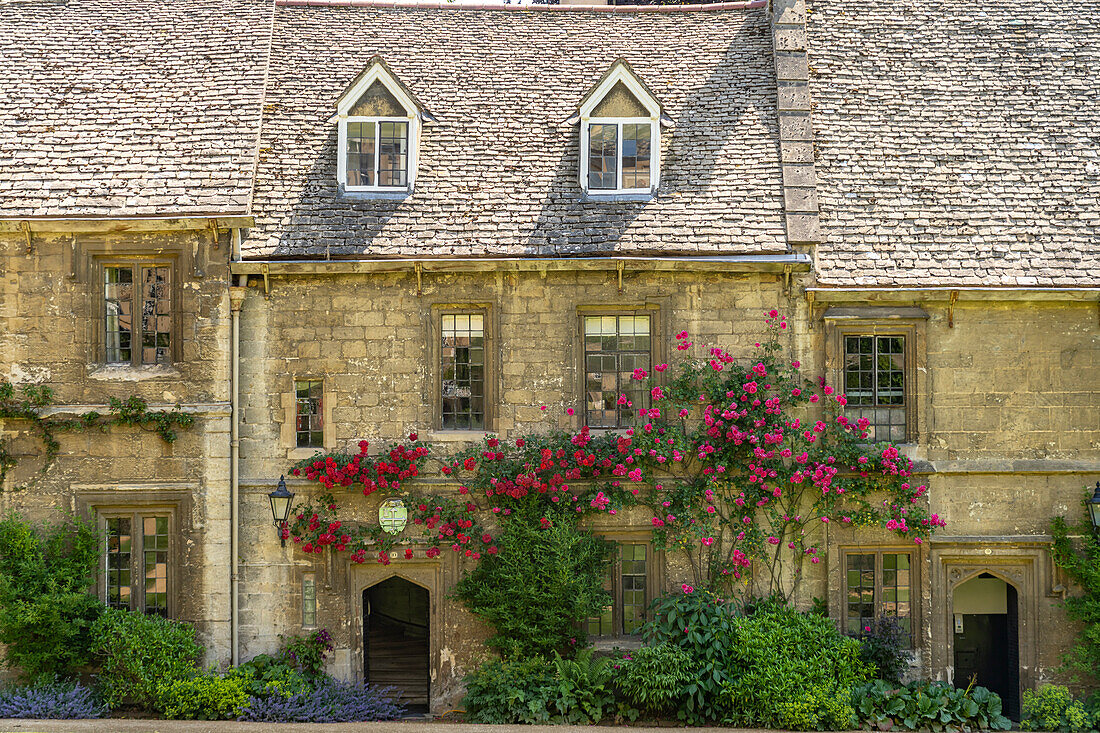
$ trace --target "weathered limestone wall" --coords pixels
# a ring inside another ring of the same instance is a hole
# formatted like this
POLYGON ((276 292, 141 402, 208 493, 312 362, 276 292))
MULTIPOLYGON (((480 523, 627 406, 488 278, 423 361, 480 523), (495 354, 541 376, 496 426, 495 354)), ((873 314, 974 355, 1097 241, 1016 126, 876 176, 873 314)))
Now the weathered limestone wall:
MULTIPOLYGON (((319 624, 333 631, 338 647, 334 671, 361 676, 362 589, 396 573, 430 588, 433 607, 433 707, 442 710, 458 701, 460 676, 488 654, 481 642, 489 632, 446 594, 466 568, 451 552, 428 561, 419 549, 414 560, 397 559, 388 567, 371 560, 364 566, 350 568, 343 557, 332 565, 309 559, 291 546, 281 549, 271 524, 265 495, 296 458, 314 451, 296 451, 279 442, 286 411, 282 396, 290 391, 294 375, 324 376, 337 448, 353 450, 361 438, 376 443, 400 439, 412 431, 438 442, 451 436, 432 431, 432 345, 430 333, 433 304, 490 304, 502 361, 493 371, 499 400, 495 432, 513 437, 548 426, 580 425, 580 415, 567 417, 566 407, 578 407, 577 369, 580 307, 617 306, 624 310, 649 304, 658 307, 657 362, 675 357, 674 334, 685 329, 696 339, 719 343, 743 354, 764 336, 763 312, 771 308, 791 309, 775 275, 626 274, 622 296, 613 273, 479 274, 424 277, 422 296, 417 296, 415 278, 398 274, 320 278, 275 278, 267 301, 259 288, 251 288, 242 311, 242 378, 245 419, 241 432, 244 532, 241 546, 249 548, 242 583, 242 658, 274 648, 277 633, 300 633, 300 573, 312 570, 318 577, 319 624)), ((375 523, 380 494, 365 498, 353 492, 340 498, 357 517, 375 523)), ((689 568, 671 557, 663 578, 667 589, 692 580, 689 568)), ((611 530, 649 529, 649 517, 636 513, 611 530)), ((414 490, 455 491, 456 485, 420 483, 414 490)), ((288 482, 300 497, 316 492, 306 481, 288 482)), ((447 451, 448 441, 435 446, 447 451)))
POLYGON ((196 624, 211 661, 225 661, 229 655, 229 444, 228 233, 223 233, 219 249, 212 249, 210 231, 91 235, 74 235, 34 235, 30 254, 23 236, 0 236, 0 377, 17 384, 32 382, 52 387, 58 411, 77 415, 92 409, 106 414, 108 399, 141 396, 152 409, 172 409, 177 403, 196 419, 191 428, 178 430, 178 440, 172 445, 137 427, 62 434, 60 454, 43 474, 42 447, 19 420, 0 421, 0 436, 21 459, 4 484, 0 509, 17 511, 35 518, 55 517, 58 512, 76 512, 90 518, 94 507, 129 507, 151 501, 177 510, 170 582, 176 601, 175 616, 196 624), (93 259, 155 256, 173 259, 179 300, 172 305, 180 314, 177 331, 182 359, 168 368, 104 368, 97 344, 102 323, 101 284, 93 278, 93 259), (204 272, 202 278, 195 277, 196 262, 204 272))

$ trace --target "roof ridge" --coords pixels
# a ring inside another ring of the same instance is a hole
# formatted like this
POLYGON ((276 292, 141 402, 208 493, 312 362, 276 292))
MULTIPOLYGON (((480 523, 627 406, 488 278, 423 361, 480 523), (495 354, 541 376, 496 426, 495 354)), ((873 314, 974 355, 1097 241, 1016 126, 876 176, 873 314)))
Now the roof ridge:
POLYGON ((460 4, 446 1, 430 0, 275 0, 275 6, 346 7, 389 9, 425 9, 480 10, 545 11, 572 12, 638 13, 704 12, 711 11, 756 9, 766 7, 768 0, 746 0, 739 2, 720 2, 700 4, 672 5, 547 5, 538 4, 524 5, 478 3, 474 4, 460 4))

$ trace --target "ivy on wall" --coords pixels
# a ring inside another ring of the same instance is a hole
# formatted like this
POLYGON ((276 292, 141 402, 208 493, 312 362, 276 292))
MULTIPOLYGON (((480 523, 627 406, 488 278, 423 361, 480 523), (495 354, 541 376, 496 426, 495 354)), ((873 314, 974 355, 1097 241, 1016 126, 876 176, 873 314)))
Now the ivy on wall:
MULTIPOLYGON (((1080 624, 1076 642, 1064 659, 1063 668, 1069 672, 1082 674, 1091 681, 1100 680, 1100 539, 1088 519, 1071 525, 1062 517, 1054 517, 1051 522, 1052 545, 1051 552, 1053 560, 1081 590, 1080 595, 1066 599, 1065 604, 1067 615, 1080 624)), ((1086 490, 1086 503, 1089 496, 1086 490)))
MULTIPOLYGON (((3 380, 0 384, 0 420, 16 420, 29 422, 30 431, 38 437, 43 447, 44 461, 40 472, 45 473, 60 452, 59 433, 93 430, 106 431, 112 426, 135 426, 155 433, 164 441, 170 443, 177 439, 176 429, 185 429, 193 425, 193 417, 183 412, 178 406, 172 410, 149 410, 146 402, 135 395, 125 400, 109 398, 107 414, 90 411, 77 416, 44 414, 54 403, 54 394, 51 387, 26 383, 18 388, 9 382, 3 380)), ((17 456, 11 452, 7 443, 0 441, 0 486, 7 474, 18 462, 17 456)))

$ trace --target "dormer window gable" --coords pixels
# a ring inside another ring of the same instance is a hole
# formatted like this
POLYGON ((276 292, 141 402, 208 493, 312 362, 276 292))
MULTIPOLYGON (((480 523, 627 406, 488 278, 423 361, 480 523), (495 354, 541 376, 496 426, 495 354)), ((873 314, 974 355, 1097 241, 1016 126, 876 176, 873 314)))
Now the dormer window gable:
POLYGON ((659 102, 624 59, 618 59, 582 100, 577 114, 570 121, 579 124, 580 140, 580 184, 583 191, 592 198, 632 196, 650 197, 659 185, 660 139, 661 127, 670 123, 659 102))
POLYGON ((338 125, 338 184, 341 192, 407 195, 413 191, 416 177, 419 141, 423 124, 434 119, 398 79, 380 57, 374 57, 363 72, 358 75, 337 102, 337 114, 333 119, 338 125))

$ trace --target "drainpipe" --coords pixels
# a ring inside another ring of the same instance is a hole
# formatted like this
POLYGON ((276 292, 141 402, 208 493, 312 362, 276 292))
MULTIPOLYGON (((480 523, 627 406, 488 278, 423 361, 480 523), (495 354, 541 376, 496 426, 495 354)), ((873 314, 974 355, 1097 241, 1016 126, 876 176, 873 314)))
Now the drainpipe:
MULTIPOLYGON (((231 557, 230 578, 230 611, 231 663, 235 666, 239 664, 239 620, 238 616, 239 570, 239 424, 240 417, 239 391, 239 330, 240 314, 247 288, 233 285, 231 274, 229 291, 231 310, 231 426, 230 459, 230 553, 231 557)), ((234 229, 232 233, 234 259, 238 256, 240 241, 240 229, 234 229)))

